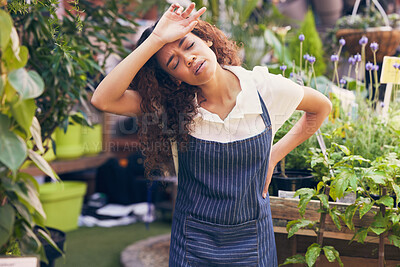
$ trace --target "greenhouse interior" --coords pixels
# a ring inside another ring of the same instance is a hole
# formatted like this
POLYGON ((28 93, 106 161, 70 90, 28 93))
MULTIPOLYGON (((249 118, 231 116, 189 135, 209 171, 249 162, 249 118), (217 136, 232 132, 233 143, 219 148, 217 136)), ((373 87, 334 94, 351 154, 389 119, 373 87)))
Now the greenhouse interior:
POLYGON ((400 266, 400 0, 33 0, 0 0, 0 266, 33 267, 72 267, 281 266, 400 266))

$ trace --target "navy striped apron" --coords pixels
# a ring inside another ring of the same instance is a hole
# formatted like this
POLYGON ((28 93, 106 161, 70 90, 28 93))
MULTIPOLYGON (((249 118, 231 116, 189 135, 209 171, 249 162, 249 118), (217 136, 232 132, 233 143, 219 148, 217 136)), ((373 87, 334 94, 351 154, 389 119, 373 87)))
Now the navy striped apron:
POLYGON ((172 225, 169 266, 247 266, 260 266, 277 267, 276 248, 271 215, 269 197, 263 199, 262 195, 268 167, 272 136, 270 119, 265 105, 260 95, 260 100, 263 112, 262 117, 266 126, 263 132, 255 136, 242 140, 224 143, 202 140, 189 135, 188 151, 179 153, 178 191, 172 225))

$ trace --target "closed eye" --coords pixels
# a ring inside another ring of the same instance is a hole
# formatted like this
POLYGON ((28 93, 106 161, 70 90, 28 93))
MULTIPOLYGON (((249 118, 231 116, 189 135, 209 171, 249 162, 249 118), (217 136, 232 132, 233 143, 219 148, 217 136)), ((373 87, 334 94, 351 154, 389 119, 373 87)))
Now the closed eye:
POLYGON ((194 46, 195 42, 192 42, 190 46, 188 48, 187 46, 187 50, 188 50, 192 47, 194 46))
POLYGON ((179 59, 178 59, 176 64, 173 69, 175 70, 177 67, 179 63, 179 59))

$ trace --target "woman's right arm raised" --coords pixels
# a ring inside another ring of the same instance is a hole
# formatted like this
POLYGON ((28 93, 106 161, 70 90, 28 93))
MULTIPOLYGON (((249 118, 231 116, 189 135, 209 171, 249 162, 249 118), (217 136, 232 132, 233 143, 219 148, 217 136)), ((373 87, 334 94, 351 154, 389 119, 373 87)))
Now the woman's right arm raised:
POLYGON ((205 8, 200 9, 191 16, 189 16, 195 7, 193 2, 184 12, 182 7, 177 4, 173 4, 164 14, 160 19, 152 34, 138 47, 112 70, 102 81, 96 89, 92 97, 91 102, 94 106, 101 110, 108 112, 125 115, 132 115, 141 113, 140 105, 141 101, 141 97, 137 91, 127 89, 135 76, 147 61, 160 49, 167 43, 172 42, 183 37, 191 31, 197 23, 197 19, 205 12, 205 8))

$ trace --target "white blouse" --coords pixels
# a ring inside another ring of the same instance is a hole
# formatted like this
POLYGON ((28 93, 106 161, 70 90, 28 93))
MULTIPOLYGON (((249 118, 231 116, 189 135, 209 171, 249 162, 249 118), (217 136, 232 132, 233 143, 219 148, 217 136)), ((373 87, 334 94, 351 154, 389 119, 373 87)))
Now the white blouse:
POLYGON ((191 129, 191 135, 199 139, 207 140, 225 143, 245 139, 259 134, 265 129, 265 125, 261 116, 262 109, 258 93, 259 92, 267 108, 270 117, 272 129, 272 140, 275 133, 292 114, 294 112, 304 96, 304 92, 302 87, 294 82, 282 76, 269 73, 268 68, 259 66, 250 71, 238 66, 224 66, 224 68, 229 70, 238 77, 242 91, 237 95, 236 104, 227 117, 223 120, 216 114, 209 111, 201 107, 198 109, 198 113, 194 118, 194 123, 191 129))

